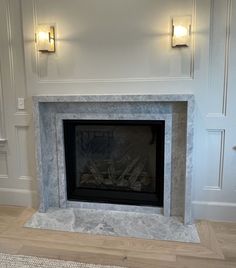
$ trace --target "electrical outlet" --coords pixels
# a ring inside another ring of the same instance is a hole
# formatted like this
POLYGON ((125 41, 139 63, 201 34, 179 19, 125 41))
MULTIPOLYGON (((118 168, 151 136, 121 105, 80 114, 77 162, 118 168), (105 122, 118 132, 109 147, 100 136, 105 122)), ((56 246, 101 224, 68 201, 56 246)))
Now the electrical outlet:
POLYGON ((18 98, 18 102, 17 106, 18 110, 24 110, 25 108, 25 99, 23 98, 18 98))

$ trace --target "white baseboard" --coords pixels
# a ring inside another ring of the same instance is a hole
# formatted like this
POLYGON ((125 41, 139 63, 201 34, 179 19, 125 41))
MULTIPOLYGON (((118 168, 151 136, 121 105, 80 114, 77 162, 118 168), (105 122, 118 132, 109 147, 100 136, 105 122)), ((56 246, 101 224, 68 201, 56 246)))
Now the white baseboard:
POLYGON ((192 204, 192 208, 193 218, 196 219, 216 220, 217 221, 236 221, 236 203, 218 202, 213 202, 197 201, 193 201, 192 204))
MULTIPOLYGON (((192 214, 194 219, 216 220, 217 221, 236 221, 236 203, 218 202, 194 201, 192 203, 192 214)), ((36 191, 32 191, 28 190, 20 189, 0 188, 0 205, 10 205, 19 206, 32 207, 37 208, 38 204, 38 195, 36 191)))
POLYGON ((38 204, 38 196, 36 191, 35 191, 20 189, 0 188, 0 205, 10 205, 19 206, 32 207, 37 208, 38 204))

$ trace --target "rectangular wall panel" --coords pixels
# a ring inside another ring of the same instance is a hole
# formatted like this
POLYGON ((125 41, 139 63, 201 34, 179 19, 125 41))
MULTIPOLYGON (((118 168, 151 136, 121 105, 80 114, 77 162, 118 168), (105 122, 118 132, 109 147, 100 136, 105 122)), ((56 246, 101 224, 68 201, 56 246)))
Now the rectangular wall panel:
POLYGON ((0 179, 7 179, 8 177, 7 159, 7 156, 6 152, 0 152, 0 179))
MULTIPOLYGON (((26 9, 25 5, 32 5, 33 20, 30 24, 42 24, 46 22, 55 25, 56 35, 56 54, 49 55, 44 53, 36 53, 36 67, 38 82, 45 83, 68 83, 104 81, 110 82, 119 81, 137 81, 144 80, 151 81, 155 80, 192 79, 192 46, 181 50, 171 48, 171 16, 189 15, 193 17, 194 0, 166 0, 164 4, 162 0, 120 0, 116 1, 106 0, 95 1, 91 0, 84 0, 70 1, 70 6, 65 0, 57 0, 57 4, 51 0, 35 0, 23 2, 23 16, 26 9)), ((29 33, 29 41, 24 46, 32 52, 25 54, 32 57, 35 51, 32 36, 33 28, 29 33)), ((28 62, 27 68, 32 68, 32 58, 28 62)))
POLYGON ((30 159, 29 146, 28 129, 28 127, 18 127, 20 126, 16 127, 16 133, 17 151, 18 171, 18 172, 17 176, 21 179, 31 180, 31 178, 32 160, 30 159))
POLYGON ((209 46, 209 82, 208 95, 211 96, 211 102, 207 103, 209 116, 220 115, 225 115, 226 111, 227 101, 227 84, 228 68, 229 46, 229 38, 230 18, 231 14, 230 12, 231 4, 231 0, 211 0, 210 28, 209 37, 210 41, 209 46))
POLYGON ((3 102, 3 94, 1 78, 2 74, 1 73, 1 64, 0 67, 0 140, 6 139, 5 138, 5 134, 4 121, 4 117, 3 102))
POLYGON ((215 130, 210 129, 208 130, 207 131, 207 148, 206 152, 207 158, 206 156, 207 161, 206 172, 206 180, 204 189, 207 190, 220 190, 222 189, 223 179, 223 168, 224 154, 225 132, 224 130, 215 130))

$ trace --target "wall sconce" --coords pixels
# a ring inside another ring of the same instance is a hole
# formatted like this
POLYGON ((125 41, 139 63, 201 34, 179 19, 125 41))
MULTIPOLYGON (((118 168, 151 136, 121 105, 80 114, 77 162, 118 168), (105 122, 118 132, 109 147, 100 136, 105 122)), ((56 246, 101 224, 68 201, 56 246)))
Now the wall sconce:
POLYGON ((41 52, 48 53, 54 53, 55 51, 55 30, 54 26, 46 25, 39 25, 38 24, 37 29, 35 36, 35 41, 37 45, 37 50, 41 52))
POLYGON ((172 47, 189 47, 191 42, 191 16, 184 16, 182 17, 173 17, 172 20, 172 47))

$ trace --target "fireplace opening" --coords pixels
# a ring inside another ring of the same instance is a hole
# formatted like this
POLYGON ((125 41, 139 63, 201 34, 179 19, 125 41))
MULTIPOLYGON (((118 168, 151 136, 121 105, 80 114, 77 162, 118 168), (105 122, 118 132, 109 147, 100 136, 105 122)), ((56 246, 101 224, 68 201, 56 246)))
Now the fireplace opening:
POLYGON ((63 120, 66 174, 67 192, 67 199, 71 201, 77 201, 96 202, 116 204, 148 205, 163 207, 164 161, 164 134, 165 124, 164 120, 131 120, 63 120))

